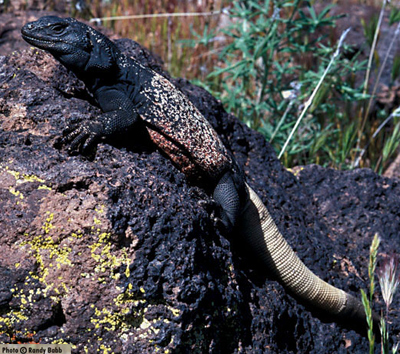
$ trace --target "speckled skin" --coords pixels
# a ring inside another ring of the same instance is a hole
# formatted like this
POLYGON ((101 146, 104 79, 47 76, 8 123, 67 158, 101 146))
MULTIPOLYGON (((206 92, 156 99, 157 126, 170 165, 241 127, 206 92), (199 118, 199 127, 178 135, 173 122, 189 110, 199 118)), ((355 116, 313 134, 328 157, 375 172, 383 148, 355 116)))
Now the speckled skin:
POLYGON ((140 99, 137 103, 139 114, 146 123, 147 128, 152 139, 160 149, 166 152, 185 174, 192 177, 199 173, 206 175, 214 180, 218 180, 222 174, 232 167, 232 161, 226 149, 214 130, 202 115, 186 97, 180 91, 176 89, 170 81, 154 72, 141 66, 139 70, 144 71, 144 76, 151 76, 150 80, 141 81, 142 89, 135 99, 140 99))
POLYGON ((69 138, 72 142, 72 149, 80 146, 86 149, 102 136, 110 135, 128 129, 133 129, 139 118, 143 121, 153 142, 170 157, 173 162, 190 178, 209 180, 216 183, 224 173, 232 168, 232 160, 223 144, 212 127, 191 102, 167 79, 123 54, 107 37, 88 26, 71 18, 66 19, 50 16, 24 26, 22 34, 26 41, 48 51, 82 80, 93 94, 104 113, 96 122, 85 122, 71 131, 69 138), (78 43, 78 50, 73 51, 67 43, 78 43), (56 32, 63 29, 61 35, 56 32))

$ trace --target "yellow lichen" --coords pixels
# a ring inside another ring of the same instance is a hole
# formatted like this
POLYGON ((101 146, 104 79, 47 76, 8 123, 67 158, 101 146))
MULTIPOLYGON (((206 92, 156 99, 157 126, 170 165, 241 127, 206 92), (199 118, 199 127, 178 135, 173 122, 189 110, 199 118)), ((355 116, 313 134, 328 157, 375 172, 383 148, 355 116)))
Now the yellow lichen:
POLYGON ((22 289, 14 288, 10 290, 12 291, 14 298, 19 299, 21 304, 19 309, 11 309, 6 313, 2 314, 0 317, 0 332, 6 332, 8 328, 12 328, 18 323, 28 320, 28 316, 25 314, 27 310, 25 305, 28 303, 27 298, 22 289))
MULTIPOLYGON (((55 228, 52 222, 54 218, 54 213, 47 212, 47 217, 42 227, 44 234, 33 237, 32 239, 23 241, 20 245, 23 246, 29 246, 29 252, 35 259, 39 266, 39 272, 36 274, 30 273, 31 277, 39 281, 46 286, 45 291, 53 290, 60 294, 68 292, 68 286, 63 282, 59 282, 59 288, 55 288, 54 283, 47 280, 50 273, 49 269, 54 268, 61 269, 62 266, 68 266, 72 267, 73 265, 69 257, 69 255, 72 251, 70 247, 66 246, 62 246, 59 242, 55 242, 51 236, 43 236, 51 233, 49 232, 55 228), (52 262, 48 262, 51 258, 52 262)), ((29 238, 29 234, 25 234, 26 238, 29 238)))
POLYGON ((170 307, 167 308, 170 310, 174 317, 179 317, 181 313, 181 310, 170 307))
POLYGON ((124 320, 125 315, 129 313, 129 308, 124 308, 117 310, 119 311, 113 312, 106 308, 101 309, 95 308, 95 317, 91 318, 91 322, 95 325, 95 328, 100 328, 104 329, 108 331, 115 331, 118 329, 125 333, 129 329, 129 325, 124 320))
MULTIPOLYGON (((15 288, 11 289, 15 298, 19 299, 20 307, 19 311, 11 311, 0 317, 0 327, 12 328, 12 323, 29 320, 25 313, 29 313, 29 304, 34 302, 34 295, 50 296, 53 301, 57 302, 69 292, 70 279, 63 279, 64 274, 69 276, 70 272, 62 272, 63 267, 75 267, 74 260, 70 255, 74 247, 71 247, 71 241, 77 242, 84 237, 93 240, 86 250, 79 253, 79 259, 90 260, 95 262, 94 266, 90 273, 83 272, 74 274, 82 277, 96 280, 103 283, 113 283, 113 279, 117 279, 123 274, 128 278, 130 277, 130 267, 132 260, 128 254, 128 249, 118 249, 112 239, 112 234, 101 229, 103 214, 105 210, 104 204, 94 208, 98 216, 93 216, 93 224, 90 232, 77 231, 64 238, 60 238, 62 228, 57 230, 55 224, 55 214, 49 211, 44 214, 45 219, 43 223, 41 235, 32 236, 25 232, 25 239, 20 243, 20 247, 28 247, 29 254, 34 257, 38 265, 38 271, 27 277, 25 284, 30 286, 32 281, 36 280, 43 284, 45 288, 38 288, 25 294, 20 290, 15 288), (120 275, 121 266, 127 266, 120 275), (53 283, 57 279, 57 286, 53 283)), ((118 332, 120 337, 128 333, 132 334, 133 327, 142 332, 138 334, 141 338, 148 338, 160 331, 154 328, 154 324, 163 319, 154 319, 150 321, 145 318, 146 305, 151 306, 140 296, 146 292, 143 287, 139 289, 140 293, 132 294, 132 284, 128 284, 127 289, 124 293, 122 287, 114 287, 117 294, 111 307, 99 309, 93 304, 94 314, 91 321, 95 328, 101 328, 108 331, 118 332), (133 315, 132 309, 137 308, 137 313, 133 315)), ((43 183, 43 180, 33 176, 20 174, 19 172, 10 172, 18 181, 43 183)), ((103 344, 98 347, 98 351, 109 354, 113 351, 103 344)), ((88 328, 97 343, 102 340, 92 329, 88 328)), ((84 347, 85 352, 90 353, 95 351, 94 346, 90 345, 84 347)), ((181 311, 170 308, 172 315, 178 317, 181 311)), ((13 188, 14 195, 22 199, 22 195, 13 188)), ((42 184, 38 189, 51 189, 42 184)), ((14 267, 21 267, 18 263, 14 267)))
POLYGON ((48 185, 40 185, 38 188, 38 190, 52 190, 52 188, 47 186, 48 185))
POLYGON ((287 172, 288 171, 294 175, 295 176, 297 176, 303 169, 304 171, 304 167, 296 167, 295 169, 287 168, 287 172))
POLYGON ((128 279, 130 275, 130 267, 129 269, 130 265, 130 260, 128 259, 126 264, 125 275, 128 279))
POLYGON ((47 212, 48 216, 49 215, 44 224, 42 227, 43 231, 44 229, 45 234, 47 234, 51 231, 50 230, 54 228, 54 227, 51 222, 53 221, 54 215, 53 213, 47 212))
POLYGON ((15 196, 20 199, 24 199, 24 198, 23 194, 19 191, 15 190, 15 188, 10 186, 9 188, 9 192, 15 196))
POLYGON ((100 214, 104 213, 105 209, 105 207, 102 203, 101 205, 97 206, 95 209, 96 212, 100 214))
POLYGON ((16 180, 17 184, 27 183, 38 182, 43 183, 46 181, 34 175, 25 174, 21 174, 21 173, 17 171, 11 170, 8 168, 7 167, 7 172, 13 176, 16 180))
MULTIPOLYGON (((97 280, 104 283, 104 278, 99 275, 108 271, 118 268, 123 264, 129 263, 129 258, 127 254, 125 249, 122 250, 120 256, 116 256, 112 251, 113 246, 110 240, 112 234, 98 230, 98 241, 88 246, 91 252, 91 257, 95 260, 97 264, 94 268, 94 273, 91 275, 97 274, 97 280)), ((112 272, 108 272, 114 280, 119 277, 113 274, 112 272)))

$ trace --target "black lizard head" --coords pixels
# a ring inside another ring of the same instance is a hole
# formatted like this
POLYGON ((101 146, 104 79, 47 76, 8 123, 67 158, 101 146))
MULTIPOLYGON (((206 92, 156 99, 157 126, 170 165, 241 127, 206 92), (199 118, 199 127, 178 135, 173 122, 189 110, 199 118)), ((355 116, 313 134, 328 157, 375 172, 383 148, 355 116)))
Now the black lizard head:
POLYGON ((25 24, 21 31, 23 39, 29 43, 39 48, 47 51, 51 54, 66 67, 76 73, 83 73, 100 72, 110 70, 115 64, 115 59, 117 50, 114 44, 104 35, 83 23, 71 18, 61 18, 54 16, 45 16, 36 21, 25 24))

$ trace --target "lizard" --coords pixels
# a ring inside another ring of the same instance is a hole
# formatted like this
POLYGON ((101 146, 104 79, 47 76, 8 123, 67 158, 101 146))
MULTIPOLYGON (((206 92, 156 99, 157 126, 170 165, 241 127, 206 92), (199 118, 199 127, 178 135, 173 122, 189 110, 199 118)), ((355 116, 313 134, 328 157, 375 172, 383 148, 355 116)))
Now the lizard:
MULTIPOLYGON (((137 124, 144 124, 153 143, 172 160, 175 165, 190 179, 197 181, 205 181, 210 188, 214 201, 220 207, 222 223, 230 230, 238 229, 243 240, 257 256, 261 264, 293 295, 334 318, 356 324, 361 328, 366 324, 366 314, 361 302, 350 294, 329 284, 314 274, 299 258, 284 238, 263 202, 247 183, 244 174, 235 159, 228 151, 212 126, 188 98, 166 78, 122 53, 110 39, 95 29, 73 18, 61 18, 54 16, 45 16, 36 21, 25 24, 21 31, 23 39, 30 44, 46 51, 83 81, 103 112, 96 120, 89 120, 67 127, 65 141, 69 143, 72 150, 86 151, 102 138, 126 131, 133 132, 137 124)), ((374 322, 379 324, 379 315, 373 313, 374 322)))

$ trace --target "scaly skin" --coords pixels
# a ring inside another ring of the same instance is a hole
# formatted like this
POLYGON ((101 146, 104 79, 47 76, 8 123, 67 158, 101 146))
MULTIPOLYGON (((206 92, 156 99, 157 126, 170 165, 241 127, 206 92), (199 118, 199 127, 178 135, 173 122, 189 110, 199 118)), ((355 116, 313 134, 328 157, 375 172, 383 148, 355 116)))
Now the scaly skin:
POLYGON ((223 173, 231 168, 232 161, 216 133, 192 103, 165 78, 122 54, 115 44, 102 34, 74 19, 61 19, 57 17, 49 16, 27 25, 22 30, 22 36, 26 41, 55 55, 57 59, 80 78, 93 94, 104 113, 96 122, 87 122, 74 129, 69 137, 72 141, 72 149, 81 144, 84 151, 102 136, 109 135, 128 129, 132 129, 140 118, 144 123, 154 143, 167 153, 170 157, 186 175, 215 180, 219 179, 223 173), (60 34, 55 32, 64 29, 60 34))
MULTIPOLYGON (((238 226, 245 240, 265 265, 268 272, 273 273, 282 284, 294 294, 312 305, 334 316, 357 323, 362 327, 365 323, 365 314, 360 301, 345 292, 326 283, 311 272, 299 259, 284 239, 264 205, 253 190, 245 182, 244 176, 209 123, 181 91, 165 78, 123 54, 109 39, 89 26, 70 18, 66 19, 49 16, 27 24, 22 28, 22 36, 29 43, 47 51, 82 80, 99 104, 104 113, 95 121, 85 122, 78 126, 71 128, 66 140, 71 141, 71 148, 85 150, 97 142, 100 137, 114 134, 128 129, 132 131, 140 119, 145 125, 153 142, 190 178, 205 180, 209 185, 213 186, 213 197, 222 208, 222 221, 229 227, 238 226)), ((374 315, 374 320, 379 322, 379 316, 374 315)))

